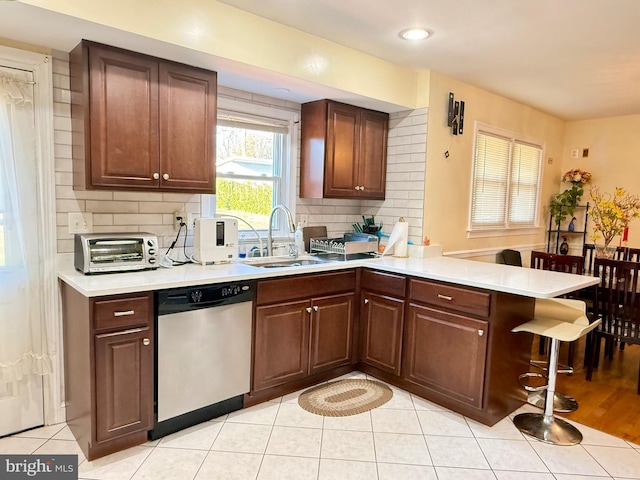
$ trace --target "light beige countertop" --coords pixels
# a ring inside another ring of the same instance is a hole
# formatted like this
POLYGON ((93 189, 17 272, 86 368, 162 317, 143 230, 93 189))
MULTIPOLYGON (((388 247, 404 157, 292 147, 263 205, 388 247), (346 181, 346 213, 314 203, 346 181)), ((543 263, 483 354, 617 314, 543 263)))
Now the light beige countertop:
MULTIPOLYGON (((576 275, 441 256, 430 258, 398 258, 387 256, 381 258, 340 262, 331 262, 280 268, 266 268, 240 263, 209 265, 190 264, 159 269, 121 273, 84 275, 73 268, 73 255, 60 255, 58 259, 58 277, 87 297, 109 295, 256 279, 265 279, 293 275, 325 272, 360 267, 366 267, 378 270, 467 286, 537 298, 551 298, 597 284, 598 278, 576 275)), ((284 259, 289 257, 278 257, 273 260, 284 259)))

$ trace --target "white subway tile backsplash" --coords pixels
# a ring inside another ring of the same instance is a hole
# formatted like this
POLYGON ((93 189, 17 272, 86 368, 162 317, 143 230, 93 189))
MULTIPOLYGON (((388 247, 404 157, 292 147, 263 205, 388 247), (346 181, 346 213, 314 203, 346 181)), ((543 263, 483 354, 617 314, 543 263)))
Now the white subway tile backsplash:
POLYGON ((113 219, 113 214, 106 214, 94 213, 93 216, 93 225, 96 226, 112 226, 114 222, 113 219))
POLYGON ((72 131, 71 124, 71 119, 67 117, 63 117, 55 116, 53 118, 54 130, 72 131))
POLYGON ((184 203, 162 202, 145 202, 139 202, 139 213, 170 213, 178 211, 184 210, 184 203))
POLYGON ((135 214, 117 213, 113 215, 114 224, 121 225, 155 225, 162 224, 162 214, 135 214))
POLYGON ((139 209, 138 202, 116 201, 109 202, 86 200, 86 211, 104 213, 138 213, 139 209))
POLYGON ((113 193, 109 191, 93 190, 79 190, 74 192, 77 199, 86 200, 90 200, 111 201, 113 198, 113 193))
POLYGON ((70 88, 70 79, 68 74, 62 75, 64 74, 61 74, 53 73, 52 77, 53 85, 54 88, 57 88, 69 90, 70 88))
POLYGON ((124 191, 113 191, 113 199, 116 201, 121 201, 134 202, 143 201, 158 202, 163 201, 163 194, 158 192, 144 191, 146 192, 124 191))
POLYGON ((56 199, 56 212, 74 212, 85 211, 85 201, 81 201, 74 199, 56 199))

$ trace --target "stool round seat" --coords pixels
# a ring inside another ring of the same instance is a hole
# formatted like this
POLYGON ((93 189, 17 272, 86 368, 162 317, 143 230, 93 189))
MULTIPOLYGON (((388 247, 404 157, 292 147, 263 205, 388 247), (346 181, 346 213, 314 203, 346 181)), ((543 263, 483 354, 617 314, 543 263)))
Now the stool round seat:
MULTIPOLYGON (((582 442, 582 434, 574 426, 559 418, 554 417, 554 400, 557 401, 555 387, 558 365, 558 355, 560 341, 574 341, 590 332, 599 325, 600 319, 590 323, 586 315, 586 302, 570 299, 536 299, 534 314, 534 319, 516 327, 511 332, 526 332, 550 338, 551 342, 548 372, 548 380, 543 414, 533 413, 518 414, 513 421, 517 428, 523 433, 533 437, 543 442, 558 445, 574 445, 582 442)), ((575 403, 577 409, 575 400, 565 397, 575 403)))

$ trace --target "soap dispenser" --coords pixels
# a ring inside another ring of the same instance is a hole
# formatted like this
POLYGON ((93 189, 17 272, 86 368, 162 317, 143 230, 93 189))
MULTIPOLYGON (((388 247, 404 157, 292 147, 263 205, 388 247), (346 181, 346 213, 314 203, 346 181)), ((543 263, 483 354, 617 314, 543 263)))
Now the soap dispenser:
POLYGON ((294 237, 295 247, 299 255, 300 255, 304 254, 305 250, 302 227, 302 223, 298 222, 296 231, 295 232, 294 237))

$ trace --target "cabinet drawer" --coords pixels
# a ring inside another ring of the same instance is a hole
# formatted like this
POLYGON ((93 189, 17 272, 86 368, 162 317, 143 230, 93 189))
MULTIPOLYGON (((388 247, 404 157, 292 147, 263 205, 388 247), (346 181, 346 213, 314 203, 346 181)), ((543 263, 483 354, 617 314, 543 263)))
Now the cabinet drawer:
POLYGON ((99 297, 92 300, 92 307, 94 322, 94 328, 97 330, 112 329, 148 324, 153 310, 153 298, 150 292, 136 294, 105 297, 99 297))
POLYGON ((355 279, 356 275, 354 270, 349 270, 340 272, 319 274, 304 275, 258 282, 257 295, 256 300, 258 305, 316 297, 352 291, 355 289, 355 279))
POLYGON ((475 315, 487 317, 490 315, 490 307, 491 295, 488 293, 436 283, 412 279, 410 282, 410 299, 416 301, 446 308, 455 311, 469 313, 475 315))
POLYGON ((364 269, 361 274, 361 288, 396 297, 404 298, 405 294, 406 278, 403 276, 380 272, 372 270, 364 269))

